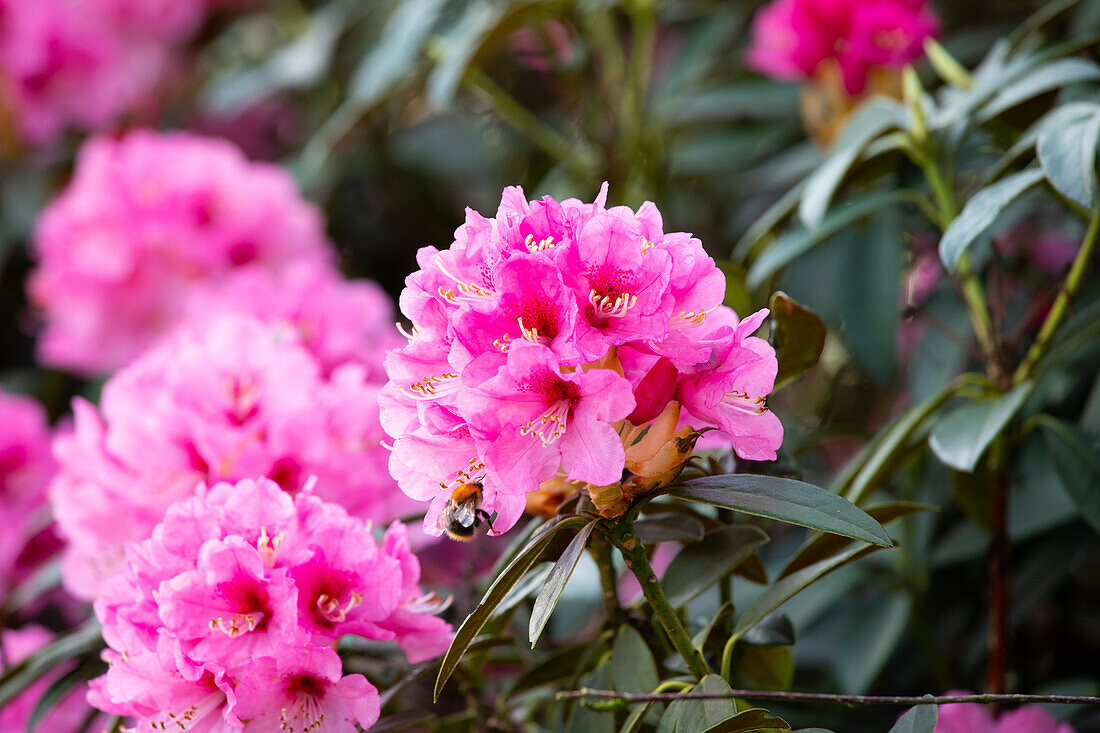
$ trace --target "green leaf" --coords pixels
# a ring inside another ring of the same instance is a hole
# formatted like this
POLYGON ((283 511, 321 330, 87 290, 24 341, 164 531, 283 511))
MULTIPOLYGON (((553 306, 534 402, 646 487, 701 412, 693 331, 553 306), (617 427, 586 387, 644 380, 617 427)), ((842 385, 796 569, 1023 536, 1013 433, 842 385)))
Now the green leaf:
POLYGON ((745 474, 709 476, 684 482, 669 494, 674 498, 701 503, 845 536, 883 546, 891 546, 892 542, 885 530, 873 519, 853 504, 822 488, 796 480, 769 476, 745 474))
POLYGON ((357 67, 350 82, 348 95, 349 99, 361 112, 376 105, 402 78, 410 74, 443 5, 443 0, 403 0, 396 7, 382 29, 378 42, 372 45, 357 67))
POLYGON ((899 718, 896 724, 890 729, 889 733, 934 733, 936 727, 938 707, 934 705, 920 705, 912 708, 899 718))
POLYGON ((987 182, 1000 178, 1016 161, 1026 153, 1034 149, 1039 137, 1050 131, 1064 129, 1068 126, 1079 122, 1100 112, 1100 106, 1093 102, 1067 102, 1054 108, 1030 126, 992 168, 988 172, 986 178, 987 182))
POLYGON ((752 629, 747 632, 741 641, 745 644, 757 646, 792 646, 796 640, 796 633, 792 622, 788 616, 778 613, 771 613, 752 629))
POLYGON ((423 729, 436 718, 433 714, 420 710, 411 710, 380 718, 370 729, 371 733, 385 733, 407 731, 417 729, 423 729))
POLYGON ((1034 383, 1028 382, 1014 388, 1009 392, 997 398, 972 402, 957 409, 942 419, 933 430, 929 439, 929 444, 933 452, 944 464, 958 471, 972 472, 989 445, 1004 429, 1022 405, 1031 392, 1034 383))
POLYGON ((738 676, 753 689, 781 691, 789 689, 793 681, 795 668, 791 646, 747 646, 743 648, 738 668, 738 676))
MULTIPOLYGON (((670 704, 658 727, 658 733, 697 733, 734 716, 737 712, 736 703, 732 697, 723 699, 691 700, 677 700, 670 704)), ((730 687, 720 676, 712 674, 704 677, 692 691, 711 693, 725 693, 730 691, 730 687)))
POLYGON ((522 579, 515 585, 511 589, 505 597, 494 610, 491 617, 496 618, 506 614, 526 600, 532 595, 541 590, 554 566, 554 562, 545 561, 535 564, 522 579))
POLYGON ((572 646, 556 651, 541 659, 533 666, 525 670, 508 688, 507 696, 510 697, 540 686, 574 678, 582 671, 582 665, 590 656, 590 644, 586 643, 572 646))
POLYGON ((867 145, 882 134, 893 129, 904 128, 906 124, 906 112, 904 107, 895 101, 876 96, 858 108, 846 125, 832 153, 808 179, 799 209, 799 217, 806 227, 811 230, 821 225, 833 196, 849 170, 867 145))
POLYGON ((1070 423, 1044 415, 1042 421, 1045 443, 1060 479, 1079 509, 1082 516, 1096 531, 1100 532, 1100 439, 1070 423))
POLYGON ((944 233, 939 246, 941 260, 949 271, 953 271, 969 246, 990 228, 1002 212, 1013 202, 1045 178, 1040 168, 1029 168, 1000 180, 986 187, 974 195, 944 233))
MULTIPOLYGON (((778 577, 779 579, 819 561, 834 555, 850 545, 852 541, 847 538, 822 532, 811 538, 786 565, 778 577)), ((865 508, 868 515, 884 526, 898 519, 920 511, 938 511, 938 506, 904 501, 897 501, 865 508)))
POLYGON ((529 625, 529 640, 533 648, 541 634, 580 558, 583 554, 589 538, 596 525, 596 521, 591 521, 579 531, 566 548, 551 570, 545 584, 534 602, 529 625))
POLYGON ((651 702, 635 706, 624 722, 623 726, 619 729, 619 733, 637 733, 641 728, 645 717, 654 703, 651 702))
POLYGON ((635 533, 643 543, 648 544, 673 541, 682 542, 693 542, 702 539, 705 533, 703 525, 697 518, 676 511, 656 514, 644 515, 634 522, 635 533))
POLYGON ((1039 66, 1003 88, 979 111, 978 118, 979 122, 985 122, 1014 107, 1041 94, 1076 83, 1100 80, 1100 67, 1093 63, 1079 58, 1063 58, 1039 66))
MULTIPOLYGON (((563 733, 612 733, 615 729, 615 717, 614 712, 606 712, 592 709, 587 705, 581 704, 573 706, 571 715, 563 733)), ((592 672, 581 679, 581 686, 599 689, 608 689, 611 685, 611 663, 610 658, 605 658, 592 672)))
POLYGON ((733 717, 705 729, 702 733, 745 733, 751 731, 780 730, 790 730, 790 725, 780 718, 771 716, 768 710, 761 708, 752 708, 739 713, 733 717))
POLYGON ((585 517, 554 518, 541 526, 528 543, 497 576, 479 604, 467 617, 455 634, 454 638, 442 661, 434 689, 434 698, 438 699, 439 693, 461 660, 469 646, 510 591, 536 562, 555 535, 564 530, 579 529, 587 525, 591 520, 585 517))
POLYGON ((91 619, 82 626, 59 637, 49 644, 18 663, 6 669, 0 676, 0 709, 35 682, 62 664, 82 655, 101 649, 105 646, 101 634, 101 626, 97 620, 91 619))
POLYGON ((715 627, 733 614, 734 608, 733 604, 729 602, 724 602, 712 618, 692 637, 692 645, 702 653, 715 627))
POLYGON ((770 277, 799 256, 857 221, 878 210, 897 203, 915 201, 919 195, 914 191, 903 189, 859 197, 833 208, 816 227, 809 229, 793 227, 786 232, 752 262, 745 282, 750 290, 756 289, 770 277))
POLYGON ((764 585, 768 583, 768 572, 760 557, 754 554, 748 557, 739 565, 734 569, 734 574, 745 579, 750 582, 760 585, 764 585))
POLYGON ((1100 112, 1059 129, 1050 130, 1040 135, 1037 141, 1037 154, 1042 168, 1050 184, 1066 197, 1086 208, 1091 208, 1096 199, 1098 185, 1095 165, 1097 148, 1100 141, 1100 112))
POLYGON ((747 259, 757 245, 794 212, 801 198, 804 187, 804 182, 798 182, 777 201, 768 208, 747 230, 735 246, 732 252, 732 258, 741 261, 747 259))
POLYGON ((818 562, 777 581, 753 601, 739 616, 731 636, 739 640, 751 629, 790 598, 809 585, 833 571, 879 549, 876 544, 851 548, 843 553, 818 562))
POLYGON ((773 327, 772 339, 778 361, 778 373, 775 381, 777 387, 797 377, 815 366, 819 359, 824 346, 827 330, 825 325, 819 316, 782 292, 775 292, 769 302, 773 327))
POLYGON ((619 628, 614 642, 610 664, 610 671, 614 689, 621 692, 634 693, 648 693, 656 689, 660 682, 655 662, 652 654, 639 632, 629 625, 625 624, 619 628))
POLYGON ((662 585, 672 607, 678 607, 688 602, 731 573, 737 565, 768 541, 768 535, 756 526, 744 524, 721 527, 709 533, 700 541, 687 545, 672 561, 663 576, 662 585))

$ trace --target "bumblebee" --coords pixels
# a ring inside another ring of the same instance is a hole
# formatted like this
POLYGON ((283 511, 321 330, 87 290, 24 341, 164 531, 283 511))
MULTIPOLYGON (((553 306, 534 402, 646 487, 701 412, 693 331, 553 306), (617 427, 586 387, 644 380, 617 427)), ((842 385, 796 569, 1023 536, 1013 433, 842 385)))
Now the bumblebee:
POLYGON ((482 521, 486 522, 491 530, 494 517, 480 508, 483 496, 482 487, 479 483, 467 483, 459 486, 454 490, 447 504, 440 514, 437 525, 442 530, 452 539, 460 541, 468 541, 473 538, 482 521))

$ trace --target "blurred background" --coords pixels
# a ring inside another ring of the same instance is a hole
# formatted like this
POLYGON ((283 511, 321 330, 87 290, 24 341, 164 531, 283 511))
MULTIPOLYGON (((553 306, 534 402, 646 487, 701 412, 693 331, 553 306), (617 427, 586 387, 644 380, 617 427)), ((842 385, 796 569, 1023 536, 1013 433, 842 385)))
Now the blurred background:
MULTIPOLYGON (((843 462, 900 408, 921 400, 966 366, 969 356, 950 334, 966 331, 965 310, 944 294, 946 277, 920 268, 938 237, 916 212, 891 210, 842 229, 765 286, 746 288, 744 258, 731 254, 755 221, 823 160, 828 133, 809 139, 803 120, 804 85, 770 80, 745 68, 744 55, 757 2, 693 0, 236 0, 211 4, 203 18, 172 40, 171 52, 139 103, 127 105, 103 124, 67 124, 44 143, 29 144, 6 109, 0 195, 0 382, 9 390, 35 395, 59 419, 77 394, 95 397, 99 383, 35 364, 37 317, 24 296, 35 216, 67 180, 80 144, 92 128, 109 133, 137 126, 190 130, 231 139, 253 159, 278 162, 290 169, 307 197, 322 207, 345 275, 375 279, 396 299, 422 245, 447 248, 468 207, 491 216, 506 185, 522 185, 527 195, 591 200, 607 180, 612 204, 658 203, 668 231, 692 231, 728 273, 727 303, 743 314, 765 306, 776 288, 817 312, 830 329, 820 365, 777 395, 772 405, 789 430, 776 472, 828 484, 843 462)), ((922 452, 909 458, 890 489, 894 496, 938 506, 899 525, 900 550, 845 569, 796 598, 786 609, 798 631, 791 684, 797 689, 905 694, 983 688, 987 625, 984 509, 962 480, 922 452)), ((1079 516, 1040 441, 1022 443, 1011 521, 1014 543, 1010 686, 1014 691, 1100 693, 1100 538, 1079 516)), ((981 3, 937 2, 942 45, 969 68, 1044 2, 1007 0, 981 3)), ((849 731, 885 731, 896 710, 776 709, 790 721, 849 731)), ((1003 235, 1005 251, 1021 252, 1053 237, 1078 242, 1084 226, 1039 211, 1003 235)), ((1047 26, 1047 44, 1100 34, 1100 1, 1081 2, 1047 26)), ((1100 392, 1091 378, 1062 384, 1062 418, 1100 415, 1100 392)), ((1048 298, 1059 281, 1019 256, 1003 285, 1048 298)), ((573 592, 553 621, 560 642, 591 608, 573 592)), ((798 546, 778 530, 769 551, 778 563, 798 546)), ((1100 716, 1077 718, 1078 731, 1100 731, 1100 716)), ((1095 348, 1078 366, 1095 376, 1095 348)), ((894 164, 893 183, 913 172, 894 164)))

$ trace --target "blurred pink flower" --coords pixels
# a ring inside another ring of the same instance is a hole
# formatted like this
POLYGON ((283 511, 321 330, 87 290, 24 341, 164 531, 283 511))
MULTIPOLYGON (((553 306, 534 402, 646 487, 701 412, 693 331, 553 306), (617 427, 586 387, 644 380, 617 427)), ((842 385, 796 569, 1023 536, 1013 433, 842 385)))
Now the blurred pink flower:
POLYGON ((416 505, 396 488, 385 467, 390 456, 380 443, 385 437, 378 418, 378 383, 372 380, 368 369, 353 360, 339 365, 326 377, 320 361, 301 340, 298 329, 283 321, 264 322, 241 313, 185 325, 105 383, 99 409, 82 400, 75 401, 73 428, 58 434, 53 448, 61 467, 50 491, 58 524, 69 542, 63 566, 66 587, 77 597, 93 599, 103 579, 120 569, 125 542, 144 539, 169 505, 191 495, 197 483, 267 475, 291 495, 300 491, 312 475, 320 479, 319 495, 364 518, 388 522, 416 505))
POLYGON ((785 80, 806 79, 813 76, 822 62, 834 57, 839 65, 847 92, 855 96, 863 91, 871 67, 900 67, 921 57, 923 40, 939 33, 939 22, 926 0, 776 0, 759 11, 754 19, 752 43, 746 53, 748 66, 772 77, 785 80))
MULTIPOLYGON (((1068 724, 1060 723, 1040 706, 1025 706, 1003 713, 995 721, 986 706, 974 703, 960 703, 939 706, 935 733, 1074 733, 1074 729, 1068 724)), ((951 696, 969 695, 967 691, 951 691, 945 694, 951 696)))
MULTIPOLYGON (((40 699, 59 678, 75 667, 75 663, 66 663, 58 666, 0 708, 0 731, 9 732, 24 731, 40 699)), ((88 715, 92 712, 82 694, 86 687, 79 685, 61 699, 39 722, 35 730, 62 733, 81 730, 88 715)), ((54 640, 54 634, 45 628, 35 625, 30 625, 17 629, 0 629, 0 642, 8 664, 16 665, 54 640)), ((94 723, 87 727, 94 730, 94 723)), ((106 721, 99 720, 100 726, 106 721)))
POLYGON ((28 284, 31 302, 42 311, 45 324, 38 346, 42 362, 90 374, 107 372, 130 361, 179 321, 189 294, 198 286, 210 287, 239 268, 249 266, 276 272, 293 263, 331 265, 333 258, 318 210, 301 198, 290 175, 273 165, 250 163, 227 142, 181 133, 160 134, 139 130, 117 140, 102 136, 83 146, 71 184, 42 214, 35 232, 35 256, 39 263, 28 284))
POLYGON ((20 575, 20 558, 28 549, 28 543, 48 524, 47 487, 56 466, 50 452, 50 433, 45 411, 39 403, 28 397, 8 393, 0 389, 0 596, 20 575))
POLYGON ((398 643, 413 663, 440 654, 450 644, 451 627, 433 615, 445 606, 435 595, 423 595, 419 587, 419 563, 404 540, 404 526, 394 523, 379 546, 367 526, 338 506, 321 500, 308 488, 293 498, 275 483, 261 478, 198 488, 193 497, 172 505, 146 540, 128 546, 123 572, 107 580, 94 606, 109 647, 103 657, 111 664, 105 675, 93 681, 88 700, 104 711, 137 718, 143 730, 158 730, 178 719, 187 721, 194 730, 233 730, 318 729, 349 732, 373 724, 379 713, 378 691, 361 675, 342 675, 341 662, 331 644, 346 633, 398 643))

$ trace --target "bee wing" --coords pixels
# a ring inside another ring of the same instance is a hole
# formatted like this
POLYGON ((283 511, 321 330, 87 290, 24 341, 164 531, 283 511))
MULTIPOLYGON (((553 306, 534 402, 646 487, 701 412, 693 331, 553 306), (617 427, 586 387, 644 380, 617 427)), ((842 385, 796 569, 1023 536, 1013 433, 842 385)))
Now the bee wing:
POLYGON ((471 527, 475 525, 477 508, 475 502, 464 502, 455 506, 453 514, 455 520, 464 527, 471 527))

